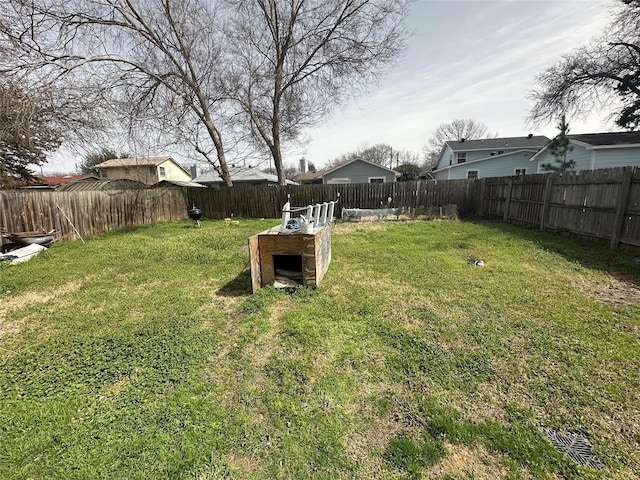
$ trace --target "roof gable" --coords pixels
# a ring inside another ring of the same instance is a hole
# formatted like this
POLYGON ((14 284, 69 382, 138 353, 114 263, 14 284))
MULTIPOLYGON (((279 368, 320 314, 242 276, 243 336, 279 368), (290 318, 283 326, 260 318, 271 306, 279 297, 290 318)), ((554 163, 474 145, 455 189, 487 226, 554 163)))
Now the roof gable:
POLYGON ((433 171, 439 171, 449 169, 459 168, 463 168, 477 163, 486 161, 491 160, 507 160, 510 156, 526 152, 533 154, 536 152, 536 149, 530 148, 522 148, 520 149, 506 152, 501 154, 491 155, 473 160, 461 163, 457 163, 439 168, 433 171))
MULTIPOLYGON (((589 150, 601 149, 630 148, 636 147, 640 148, 640 131, 632 132, 614 132, 602 133, 580 134, 571 134, 567 135, 571 143, 577 144, 589 150)), ((548 144, 530 159, 536 161, 543 156, 544 152, 548 151, 548 144)))
POLYGON ((394 173, 392 174, 397 175, 400 173, 376 163, 367 160, 361 159, 355 159, 348 162, 344 163, 332 168, 322 171, 322 176, 325 176, 330 173, 333 173, 343 168, 356 162, 361 162, 378 168, 388 173, 394 173))
POLYGON ((190 172, 177 162, 170 156, 160 156, 156 157, 144 157, 111 159, 94 166, 94 168, 107 168, 124 167, 155 166, 161 165, 167 162, 171 162, 185 173, 190 176, 190 172))

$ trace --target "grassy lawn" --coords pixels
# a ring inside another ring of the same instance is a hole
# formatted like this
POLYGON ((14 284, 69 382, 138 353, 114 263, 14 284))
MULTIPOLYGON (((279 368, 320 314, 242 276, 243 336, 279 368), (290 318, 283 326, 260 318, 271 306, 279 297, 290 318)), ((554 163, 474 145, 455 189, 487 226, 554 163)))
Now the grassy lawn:
POLYGON ((637 254, 620 252, 527 229, 490 223, 442 222, 337 225, 333 233, 333 261, 319 289, 286 293, 267 287, 251 296, 246 238, 278 222, 255 220, 231 226, 209 220, 200 230, 174 222, 110 233, 79 242, 57 244, 28 263, 0 268, 0 479, 143 479, 294 478, 415 479, 640 478, 640 266, 631 261, 637 254), (582 467, 554 448, 542 435, 541 427, 580 434, 591 443, 601 469, 582 467), (479 258, 486 266, 472 265, 479 258))

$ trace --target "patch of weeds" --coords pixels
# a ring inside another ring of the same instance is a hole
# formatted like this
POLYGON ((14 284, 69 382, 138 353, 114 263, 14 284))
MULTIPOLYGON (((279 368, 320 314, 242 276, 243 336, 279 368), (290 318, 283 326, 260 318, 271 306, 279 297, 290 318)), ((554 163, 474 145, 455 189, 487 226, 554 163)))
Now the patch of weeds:
POLYGON ((302 311, 295 314, 287 314, 280 319, 282 323, 280 331, 281 338, 289 344, 311 347, 321 344, 325 336, 322 331, 322 327, 317 323, 316 319, 307 317, 302 311))
POLYGON ((268 376, 278 388, 279 391, 284 391, 301 394, 305 393, 308 389, 308 381, 312 372, 310 364, 301 358, 287 359, 280 355, 274 354, 269 359, 265 365, 265 370, 268 376))
POLYGON ((62 395, 97 393, 106 385, 130 377, 137 388, 159 392, 184 380, 191 360, 190 350, 183 337, 174 332, 137 332, 129 335, 124 334, 100 338, 85 338, 73 340, 58 340, 25 353, 11 357, 6 361, 0 373, 0 398, 37 398, 62 395))
POLYGON ((399 436, 392 438, 384 454, 384 459, 395 468, 406 473, 408 479, 421 479, 421 470, 434 465, 447 454, 443 443, 424 435, 418 440, 413 439, 405 433, 399 436))
POLYGON ((266 312, 268 308, 284 295, 282 291, 273 287, 274 286, 267 285, 258 290, 257 292, 247 298, 241 305, 240 310, 245 313, 253 314, 266 312))
POLYGON ((415 332, 409 330, 381 325, 378 330, 388 344, 396 350, 397 354, 388 358, 391 366, 401 372, 405 378, 414 378, 418 376, 425 376, 445 386, 454 386, 464 391, 474 391, 480 383, 492 379, 493 371, 488 356, 485 352, 453 351, 446 351, 436 343, 415 332))

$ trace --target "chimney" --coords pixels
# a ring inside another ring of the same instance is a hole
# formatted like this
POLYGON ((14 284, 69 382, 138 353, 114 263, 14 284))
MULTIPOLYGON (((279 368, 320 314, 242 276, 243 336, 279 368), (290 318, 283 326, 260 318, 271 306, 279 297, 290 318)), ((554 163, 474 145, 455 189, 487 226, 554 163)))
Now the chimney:
POLYGON ((197 169, 196 165, 192 165, 190 168, 190 172, 191 180, 194 180, 197 176, 197 169))
POLYGON ((299 160, 299 167, 300 173, 306 173, 308 168, 308 164, 306 159, 307 158, 303 157, 299 160))

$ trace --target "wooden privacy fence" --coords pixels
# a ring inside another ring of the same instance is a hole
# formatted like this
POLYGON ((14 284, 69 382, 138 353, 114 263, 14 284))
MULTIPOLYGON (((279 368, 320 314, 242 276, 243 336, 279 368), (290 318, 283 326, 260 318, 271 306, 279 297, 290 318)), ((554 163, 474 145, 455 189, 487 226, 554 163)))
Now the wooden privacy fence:
POLYGON ((394 207, 441 206, 447 204, 458 204, 458 210, 462 215, 475 213, 479 184, 469 180, 454 180, 443 182, 430 181, 385 183, 294 186, 273 187, 267 186, 236 186, 230 189, 189 189, 187 193, 188 203, 198 206, 207 218, 220 219, 232 216, 251 218, 277 218, 281 216, 281 209, 290 194, 291 205, 299 206, 332 201, 340 194, 340 199, 336 207, 338 217, 342 208, 379 208, 387 205, 389 197, 394 207))
POLYGON ((614 249, 620 244, 640 246, 640 169, 636 166, 574 173, 529 175, 516 177, 501 177, 481 179, 477 214, 481 216, 497 216, 505 222, 535 225, 544 230, 567 232, 582 236, 608 240, 614 249))
POLYGON ((460 215, 498 218, 505 222, 529 224, 546 230, 570 232, 574 234, 609 240, 613 249, 622 244, 640 247, 640 170, 637 166, 576 173, 527 175, 523 176, 487 178, 476 180, 427 181, 394 183, 271 187, 267 186, 240 186, 217 189, 159 189, 120 191, 76 191, 64 192, 10 191, 0 192, 0 228, 10 231, 57 230, 67 238, 76 238, 72 223, 82 236, 119 228, 160 221, 187 219, 186 210, 194 205, 200 208, 207 219, 221 219, 233 216, 248 218, 280 218, 282 207, 290 194, 292 205, 301 206, 335 200, 340 192, 337 216, 342 208, 377 208, 387 205, 390 197, 392 207, 438 207, 448 204, 457 204, 460 215))
POLYGON ((0 229, 16 232, 54 229, 64 238, 72 239, 77 237, 77 232, 82 236, 91 235, 110 230, 154 222, 188 218, 184 193, 178 189, 156 189, 150 190, 54 192, 50 191, 0 191, 0 229))

